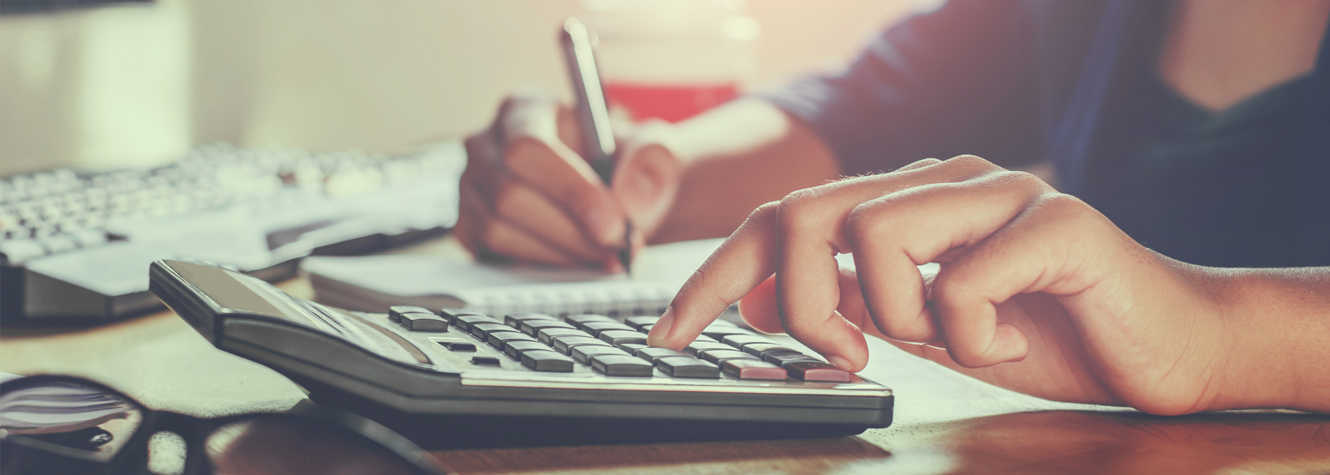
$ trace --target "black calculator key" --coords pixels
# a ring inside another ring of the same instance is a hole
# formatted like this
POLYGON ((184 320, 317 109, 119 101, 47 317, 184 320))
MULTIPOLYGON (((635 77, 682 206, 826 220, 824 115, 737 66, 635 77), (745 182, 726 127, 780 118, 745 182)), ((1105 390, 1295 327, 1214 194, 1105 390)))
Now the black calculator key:
POLYGON ((521 332, 534 336, 538 336, 541 330, 546 329, 576 329, 571 324, 556 320, 531 320, 521 322, 521 332))
POLYGON ((608 330, 599 333, 598 337, 602 340, 615 346, 619 346, 626 343, 639 343, 645 345, 647 335, 640 332, 629 330, 608 330))
POLYGON ((666 357, 685 356, 689 356, 689 355, 680 351, 667 348, 656 348, 648 347, 636 351, 635 355, 640 358, 654 364, 658 359, 666 357))
POLYGON ((697 355, 700 351, 713 350, 730 350, 734 347, 715 341, 695 341, 683 349, 683 351, 691 355, 697 355))
POLYGON ((609 376, 624 376, 647 377, 653 376, 654 368, 652 364, 635 357, 624 355, 597 355, 590 358, 592 369, 609 376))
POLYGON ((484 315, 479 315, 470 314, 466 315, 460 315, 454 318, 453 324, 463 331, 470 332, 472 324, 483 323, 500 323, 492 318, 484 315))
POLYGON ((578 362, 584 364, 589 364, 589 359, 594 356, 601 355, 616 355, 629 356, 629 354, 620 349, 609 346, 578 346, 571 349, 571 356, 578 362))
POLYGON ((598 337, 601 332, 610 330, 629 331, 636 331, 635 329, 625 324, 615 321, 609 322, 588 322, 580 326, 580 328, 593 336, 597 336, 598 337))
POLYGON ((719 379, 719 370, 716 365, 687 356, 665 357, 656 361, 656 366, 664 372, 676 378, 719 379))
POLYGON ((726 361, 723 365, 723 371, 739 379, 750 380, 783 380, 787 379, 787 371, 779 366, 766 362, 755 359, 732 359, 726 361))
POLYGON ((643 327, 647 325, 653 325, 658 321, 659 317, 653 316, 637 316, 633 317, 629 317, 625 319, 625 323, 635 329, 644 331, 643 327))
POLYGON ((750 344, 743 347, 744 352, 760 358, 764 357, 766 353, 771 352, 794 353, 800 353, 799 351, 791 348, 789 348, 777 343, 770 343, 766 344, 750 344))
POLYGON ((497 323, 476 323, 471 325, 470 333, 482 341, 486 341, 489 333, 494 332, 513 332, 517 330, 505 324, 495 322, 497 323))
POLYGON ((471 363, 476 365, 489 366, 500 366, 500 360, 496 357, 476 355, 471 359, 471 363))
POLYGON ((609 322, 613 322, 617 321, 605 315, 585 314, 578 315, 572 315, 565 317, 565 321, 576 326, 577 328, 581 328, 585 323, 601 321, 609 322))
POLYGON ((774 343, 774 341, 766 337, 758 335, 725 335, 720 342, 730 345, 739 349, 743 349, 746 345, 753 344, 767 344, 774 343))
POLYGON ((450 351, 459 352, 472 352, 476 351, 475 345, 471 343, 459 340, 447 339, 449 340, 437 340, 436 343, 443 346, 450 351))
POLYGON ((763 356, 763 360, 770 363, 785 367, 792 363, 804 362, 823 363, 822 361, 799 353, 787 353, 769 352, 763 356))
POLYGON ((747 330, 741 329, 734 325, 727 322, 723 325, 718 322, 714 322, 702 331, 702 334, 710 337, 719 340, 728 335, 752 335, 753 333, 747 330))
POLYGON ((716 339, 705 335, 699 335, 693 340, 696 342, 702 341, 709 342, 718 342, 720 341, 716 339))
POLYGON ((646 348, 648 348, 648 345, 644 343, 635 343, 629 342, 617 345, 617 347, 621 349, 631 355, 636 353, 636 351, 646 348))
POLYGON ((542 329, 537 335, 538 340, 548 345, 552 345, 552 338, 560 336, 589 336, 588 334, 580 330, 569 328, 549 328, 545 329, 542 329))
POLYGON ((818 362, 795 362, 784 365, 784 369, 788 371, 789 375, 795 378, 812 382, 850 382, 850 373, 829 364, 818 362))
POLYGON ((550 349, 539 351, 526 351, 521 353, 521 362, 525 366, 539 372, 573 372, 574 362, 569 357, 558 353, 550 349))
POLYGON ((446 320, 431 313, 403 313, 399 315, 399 323, 404 327, 411 331, 424 332, 447 332, 449 324, 446 320))
POLYGON ((391 306, 388 313, 390 320, 394 322, 399 322, 403 313, 416 313, 433 314, 433 312, 421 307, 413 306, 399 305, 397 306, 391 306))
POLYGON ((541 343, 534 341, 513 341, 506 344, 503 349, 504 353, 515 359, 520 359, 522 354, 529 351, 550 351, 549 347, 541 343))
POLYGON ((470 310, 457 308, 445 308, 440 310, 439 315, 440 316, 448 320, 452 325, 457 325, 456 319, 461 316, 484 316, 484 314, 482 313, 470 310))
POLYGON ((638 329, 641 331, 648 334, 655 325, 653 324, 649 324, 651 325, 645 325, 638 329))
POLYGON ((589 345, 610 347, 611 345, 605 342, 590 336, 566 335, 551 338, 551 345, 555 350, 565 354, 570 354, 572 348, 589 345))
POLYGON ((522 313, 520 314, 510 314, 505 316, 504 323, 515 328, 520 328, 522 322, 530 320, 552 320, 557 321, 557 319, 550 315, 538 313, 522 313))
POLYGON ((757 360, 758 358, 736 349, 731 348, 729 349, 724 349, 708 350, 699 352, 697 356, 702 360, 710 362, 719 366, 723 365, 726 361, 734 359, 752 359, 757 360))
POLYGON ((511 342, 526 341, 536 342, 536 339, 528 335, 522 333, 509 331, 503 331, 501 332, 492 332, 487 335, 486 342, 492 346, 501 350, 505 349, 507 344, 511 342))

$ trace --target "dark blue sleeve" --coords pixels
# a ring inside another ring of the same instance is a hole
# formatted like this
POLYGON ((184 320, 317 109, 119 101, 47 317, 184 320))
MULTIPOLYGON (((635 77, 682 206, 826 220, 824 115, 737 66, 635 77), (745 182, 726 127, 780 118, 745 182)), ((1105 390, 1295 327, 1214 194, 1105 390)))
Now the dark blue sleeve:
POLYGON ((1039 114, 1035 40, 1027 7, 1017 0, 952 0, 936 10, 912 17, 878 35, 849 67, 840 73, 803 78, 778 91, 761 96, 811 125, 836 154, 846 175, 889 170, 926 157, 945 158, 962 154, 975 154, 1008 167, 1042 160, 1042 129, 1039 114))

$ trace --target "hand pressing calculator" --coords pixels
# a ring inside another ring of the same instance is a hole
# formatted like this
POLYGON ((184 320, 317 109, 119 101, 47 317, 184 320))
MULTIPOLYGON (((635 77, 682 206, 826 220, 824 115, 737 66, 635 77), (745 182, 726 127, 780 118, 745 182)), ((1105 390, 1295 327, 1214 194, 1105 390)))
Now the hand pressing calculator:
POLYGON ((428 447, 476 447, 839 436, 890 425, 894 396, 889 388, 831 366, 818 359, 720 319, 683 351, 646 347, 645 338, 656 316, 635 316, 619 319, 598 315, 550 315, 535 313, 488 315, 464 309, 433 310, 397 305, 387 314, 347 312, 291 296, 258 279, 213 266, 164 259, 151 265, 151 291, 218 348, 278 370, 309 391, 312 400, 366 415, 428 447))

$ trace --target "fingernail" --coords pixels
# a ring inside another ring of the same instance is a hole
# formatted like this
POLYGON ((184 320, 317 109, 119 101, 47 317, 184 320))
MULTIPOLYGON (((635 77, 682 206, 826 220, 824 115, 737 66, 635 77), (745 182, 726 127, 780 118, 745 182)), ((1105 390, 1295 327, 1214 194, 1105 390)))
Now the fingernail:
POLYGON ((850 370, 852 367, 851 363, 847 360, 841 357, 834 355, 828 355, 827 359, 829 363, 838 368, 844 370, 850 370))
POLYGON ((614 213, 602 206, 598 206, 591 209, 587 212, 586 218, 593 234, 600 240, 600 244, 604 246, 614 248, 621 245, 622 235, 622 223, 614 218, 614 213))
POLYGON ((649 346, 656 347, 661 346, 666 338, 668 337, 675 319, 673 307, 669 307, 661 317, 657 321, 648 334, 647 342, 649 346))

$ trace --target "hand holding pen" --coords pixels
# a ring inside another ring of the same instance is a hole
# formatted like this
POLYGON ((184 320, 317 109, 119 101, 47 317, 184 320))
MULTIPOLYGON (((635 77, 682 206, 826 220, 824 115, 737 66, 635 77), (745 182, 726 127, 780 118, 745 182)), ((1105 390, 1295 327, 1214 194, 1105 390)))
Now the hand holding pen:
POLYGON ((620 130, 614 143, 613 173, 603 179, 592 165, 596 157, 585 146, 576 112, 549 95, 526 93, 506 98, 489 128, 467 139, 468 165, 461 182, 461 214, 454 232, 465 247, 478 256, 544 265, 619 268, 626 235, 632 250, 640 248, 663 221, 677 193, 684 165, 669 145, 673 126, 661 123, 641 125, 630 131, 620 130))

